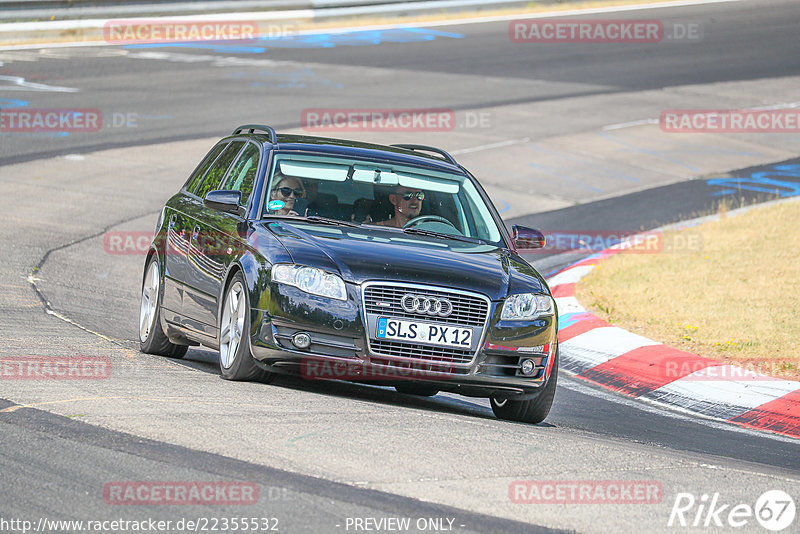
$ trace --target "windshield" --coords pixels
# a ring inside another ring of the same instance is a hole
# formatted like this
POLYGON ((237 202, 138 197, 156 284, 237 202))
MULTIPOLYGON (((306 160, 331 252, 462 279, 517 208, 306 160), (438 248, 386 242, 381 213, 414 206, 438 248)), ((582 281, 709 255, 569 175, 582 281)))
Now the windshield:
POLYGON ((468 177, 461 175, 408 166, 372 162, 335 157, 277 154, 269 181, 269 193, 262 210, 264 216, 316 217, 366 225, 401 228, 407 231, 469 238, 497 244, 502 242, 501 233, 492 216, 492 211, 468 177))

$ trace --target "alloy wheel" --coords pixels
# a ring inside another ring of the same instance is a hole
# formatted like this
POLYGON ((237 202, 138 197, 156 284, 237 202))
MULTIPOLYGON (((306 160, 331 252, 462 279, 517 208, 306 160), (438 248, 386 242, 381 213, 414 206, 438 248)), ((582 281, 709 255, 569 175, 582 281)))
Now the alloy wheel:
POLYGON ((157 309, 160 281, 159 265, 157 261, 152 261, 149 267, 143 283, 140 313, 140 341, 144 343, 148 338, 155 321, 157 309))
POLYGON ((220 356, 222 366, 227 369, 233 365, 241 342, 241 338, 244 328, 245 311, 246 301, 242 284, 238 280, 232 284, 227 293, 223 309, 220 334, 220 356))

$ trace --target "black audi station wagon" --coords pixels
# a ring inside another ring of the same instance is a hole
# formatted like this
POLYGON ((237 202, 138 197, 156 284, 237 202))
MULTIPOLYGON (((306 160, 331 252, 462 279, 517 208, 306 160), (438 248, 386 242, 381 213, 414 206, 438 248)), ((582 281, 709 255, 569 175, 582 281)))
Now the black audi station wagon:
POLYGON ((219 368, 224 379, 269 381, 281 372, 311 379, 339 379, 393 386, 402 393, 430 396, 442 391, 490 399, 493 411, 499 418, 534 423, 544 421, 553 402, 558 372, 557 309, 545 279, 519 255, 522 250, 543 247, 544 239, 539 231, 515 225, 510 234, 478 181, 446 151, 421 145, 378 145, 301 135, 278 135, 267 125, 243 125, 215 145, 162 210, 144 269, 139 330, 142 352, 182 358, 191 344, 219 349, 219 368))

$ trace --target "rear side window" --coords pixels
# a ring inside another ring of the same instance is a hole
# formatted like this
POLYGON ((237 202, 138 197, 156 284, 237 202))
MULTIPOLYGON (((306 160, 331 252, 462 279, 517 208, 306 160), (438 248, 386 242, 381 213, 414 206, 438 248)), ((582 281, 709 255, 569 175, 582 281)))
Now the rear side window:
POLYGON ((220 189, 242 191, 240 203, 243 206, 247 204, 250 195, 252 191, 259 163, 259 156, 260 152, 258 146, 249 142, 234 164, 220 189))
POLYGON ((201 163, 196 169, 190 178, 186 186, 186 190, 191 192, 195 190, 202 179, 205 175, 208 169, 222 151, 227 145, 227 143, 223 143, 216 146, 209 152, 201 163))
POLYGON ((209 191, 218 189, 221 182, 234 159, 243 146, 244 141, 234 141, 227 146, 224 151, 209 169, 205 177, 197 189, 189 191, 203 199, 209 191))

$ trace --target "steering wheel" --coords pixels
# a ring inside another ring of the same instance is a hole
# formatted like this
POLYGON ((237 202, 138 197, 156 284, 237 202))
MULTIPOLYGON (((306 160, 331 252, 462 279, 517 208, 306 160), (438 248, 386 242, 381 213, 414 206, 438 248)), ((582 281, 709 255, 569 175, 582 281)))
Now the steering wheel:
POLYGON ((401 228, 410 228, 422 223, 427 222, 433 222, 433 221, 445 223, 450 226, 457 230, 456 226, 452 222, 445 218, 440 216, 434 215, 424 215, 411 220, 401 228))

